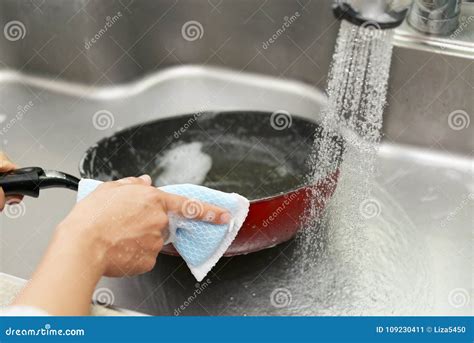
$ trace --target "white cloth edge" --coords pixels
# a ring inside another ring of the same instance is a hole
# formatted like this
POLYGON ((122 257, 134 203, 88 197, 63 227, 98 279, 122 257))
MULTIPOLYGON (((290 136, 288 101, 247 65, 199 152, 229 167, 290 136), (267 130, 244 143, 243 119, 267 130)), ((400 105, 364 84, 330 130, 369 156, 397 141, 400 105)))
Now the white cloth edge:
POLYGON ((215 265, 224 254, 227 250, 236 237, 246 218, 249 210, 250 204, 249 200, 242 196, 236 193, 230 193, 234 196, 236 196, 237 200, 242 206, 239 206, 239 210, 235 215, 234 220, 229 224, 229 228, 228 232, 219 248, 214 253, 206 262, 199 266, 188 266, 198 282, 202 281, 204 278, 215 265))
POLYGON ((0 310, 0 316, 11 316, 15 317, 22 316, 50 316, 47 312, 43 310, 36 307, 21 305, 11 305, 13 306, 8 306, 0 310))

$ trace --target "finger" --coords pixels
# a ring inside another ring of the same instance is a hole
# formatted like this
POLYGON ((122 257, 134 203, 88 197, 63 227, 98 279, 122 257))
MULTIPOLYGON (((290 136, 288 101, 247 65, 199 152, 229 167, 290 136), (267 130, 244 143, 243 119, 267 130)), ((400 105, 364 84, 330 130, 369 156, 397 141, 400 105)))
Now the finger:
POLYGON ((10 195, 12 196, 7 196, 5 202, 8 203, 18 203, 22 201, 23 200, 23 196, 21 195, 10 195))
POLYGON ((114 182, 124 185, 128 185, 133 184, 150 186, 152 183, 151 177, 150 176, 146 174, 139 177, 128 177, 120 179, 114 182))
POLYGON ((10 160, 5 153, 0 151, 0 170, 1 172, 5 172, 13 170, 17 168, 17 166, 13 163, 10 160))
POLYGON ((2 188, 0 186, 0 211, 3 211, 5 204, 6 200, 5 199, 5 195, 2 188))
POLYGON ((226 224, 230 222, 231 216, 227 210, 201 201, 194 199, 192 199, 181 196, 163 192, 164 194, 163 198, 164 204, 167 210, 168 211, 176 213, 187 218, 209 222, 216 224, 226 224))

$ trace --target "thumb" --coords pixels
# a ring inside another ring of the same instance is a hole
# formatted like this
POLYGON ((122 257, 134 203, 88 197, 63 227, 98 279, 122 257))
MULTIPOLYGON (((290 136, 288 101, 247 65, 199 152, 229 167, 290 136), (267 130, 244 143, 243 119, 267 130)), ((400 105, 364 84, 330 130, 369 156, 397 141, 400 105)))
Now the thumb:
POLYGON ((7 172, 15 169, 18 167, 13 163, 12 163, 4 152, 0 151, 0 171, 5 172, 7 172))

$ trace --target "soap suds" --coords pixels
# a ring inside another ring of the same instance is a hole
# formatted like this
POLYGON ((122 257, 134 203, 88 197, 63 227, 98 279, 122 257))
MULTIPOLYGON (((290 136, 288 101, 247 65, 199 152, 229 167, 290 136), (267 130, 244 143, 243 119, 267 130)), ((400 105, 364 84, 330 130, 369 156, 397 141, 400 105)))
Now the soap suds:
POLYGON ((161 171, 154 181, 154 186, 161 186, 166 185, 187 183, 196 184, 202 184, 206 178, 206 177, 212 166, 212 157, 202 151, 203 143, 199 142, 191 142, 178 145, 169 150, 163 155, 157 158, 157 168, 161 171))

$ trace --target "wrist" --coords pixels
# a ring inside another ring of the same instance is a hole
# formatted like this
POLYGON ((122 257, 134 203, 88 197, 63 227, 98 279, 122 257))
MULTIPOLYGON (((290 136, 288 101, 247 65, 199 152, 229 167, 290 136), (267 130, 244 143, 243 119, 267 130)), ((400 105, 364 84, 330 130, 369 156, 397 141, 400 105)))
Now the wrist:
POLYGON ((88 230, 84 228, 75 226, 65 221, 59 224, 56 230, 50 249, 53 252, 76 259, 84 264, 92 275, 97 274, 101 277, 105 270, 105 263, 106 249, 105 244, 94 235, 94 230, 88 230))
POLYGON ((15 301, 15 304, 36 307, 44 310, 51 315, 87 315, 90 310, 90 305, 94 290, 104 271, 104 253, 92 235, 87 235, 87 231, 77 230, 66 222, 59 225, 44 257, 27 286, 22 291, 15 301))

